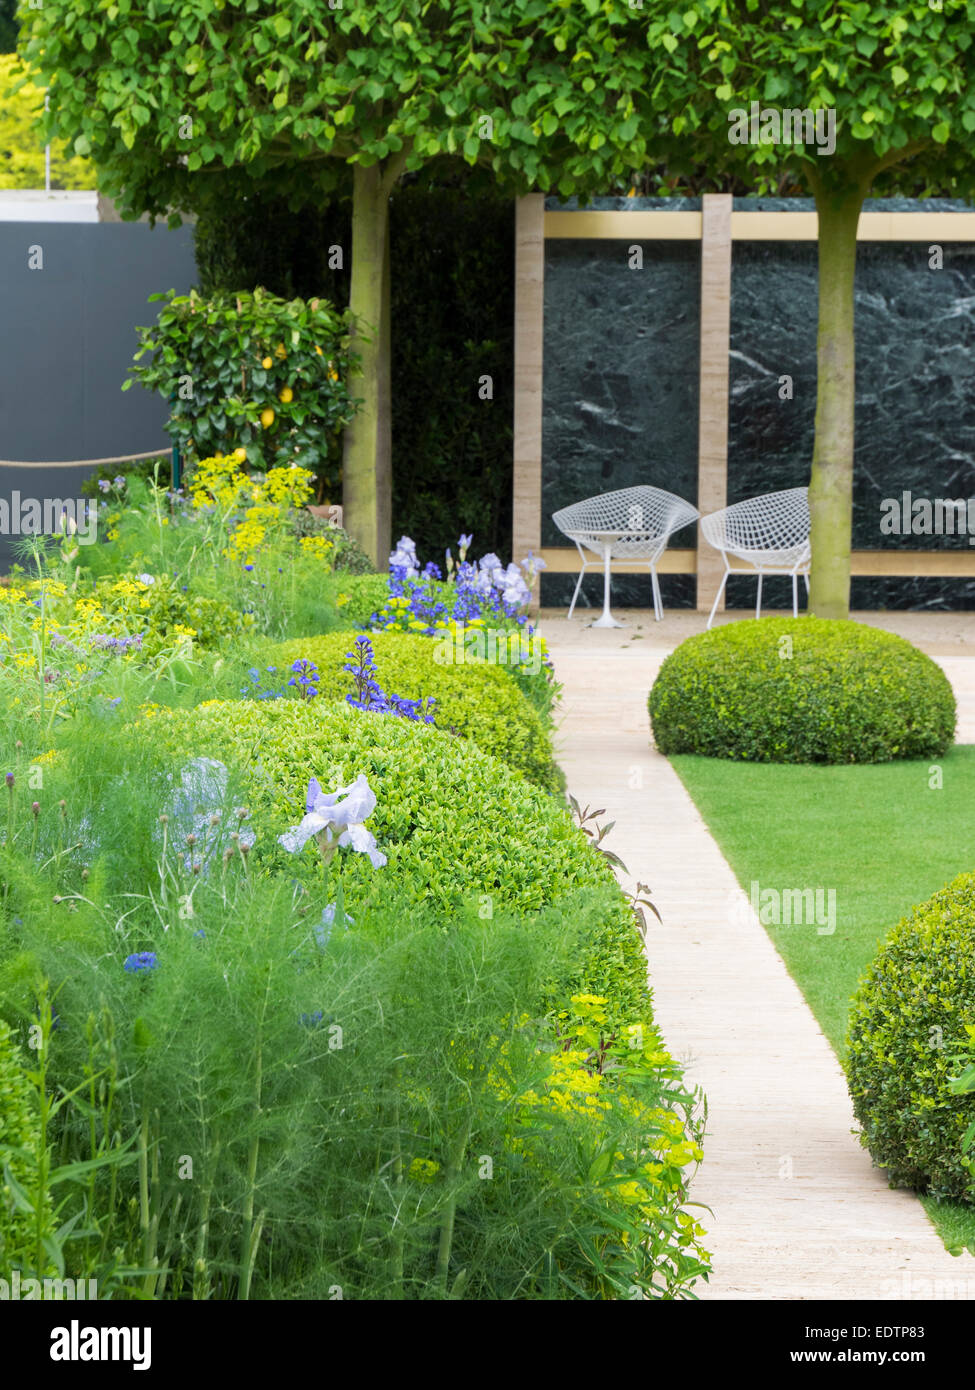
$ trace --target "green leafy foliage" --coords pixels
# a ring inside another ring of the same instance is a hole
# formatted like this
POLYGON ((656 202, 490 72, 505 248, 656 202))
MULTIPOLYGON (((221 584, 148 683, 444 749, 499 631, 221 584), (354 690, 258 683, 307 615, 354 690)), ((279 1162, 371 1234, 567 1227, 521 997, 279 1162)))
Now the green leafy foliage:
POLYGON ((150 587, 141 589, 139 593, 118 593, 113 586, 103 583, 95 589, 103 611, 124 619, 129 631, 144 633, 141 650, 153 657, 174 642, 181 634, 191 638, 194 645, 206 651, 224 650, 253 629, 253 616, 240 612, 224 601, 183 590, 175 581, 158 578, 150 587))
POLYGON ((329 558, 333 571, 345 574, 360 575, 373 573, 369 558, 355 540, 341 527, 335 525, 324 517, 313 514, 306 507, 290 514, 289 523, 295 535, 300 538, 318 536, 326 538, 331 546, 329 558))
POLYGON ((946 751, 954 737, 956 711, 951 685, 937 664, 901 637, 855 622, 807 618, 740 621, 690 638, 665 659, 648 699, 654 738, 661 751, 765 762, 853 763, 936 756, 946 751))
MULTIPOLYGON (((44 90, 26 79, 26 71, 13 52, 7 53, 5 44, 15 38, 15 32, 0 10, 0 189, 43 189, 45 185, 45 143, 38 124, 44 113, 44 90)), ((92 162, 76 157, 65 140, 52 142, 51 155, 51 187, 55 189, 94 189, 95 171, 92 162)))
POLYGON ((975 1200, 971 1163, 963 1148, 963 1139, 975 1116, 973 1095, 953 1092, 951 1084, 957 1073, 957 1051, 967 1043, 966 1026, 975 1015, 975 875, 963 874, 914 910, 890 932, 862 980, 850 1008, 848 1078, 856 1116, 862 1128, 861 1139, 879 1166, 886 1169, 892 1185, 911 1187, 936 1197, 975 1200))
POLYGON ((167 431, 189 461, 244 449, 250 465, 263 469, 294 463, 319 474, 336 469, 341 430, 355 412, 356 403, 349 395, 347 381, 353 359, 349 351, 348 317, 319 299, 284 301, 258 288, 253 293, 176 296, 175 291, 150 297, 165 301, 155 326, 139 328, 140 346, 136 361, 151 353, 150 362, 132 368, 132 379, 174 400, 167 431))
MULTIPOLYGON (((477 746, 542 788, 553 792, 561 785, 549 738, 538 714, 504 668, 475 661, 446 665, 438 661, 439 644, 426 637, 394 632, 371 635, 378 681, 383 690, 411 700, 433 698, 436 726, 473 741, 477 746)), ((353 639, 345 632, 316 637, 294 639, 268 651, 268 661, 284 668, 300 658, 313 662, 319 673, 315 681, 320 698, 343 699, 353 688, 351 675, 346 670, 353 639)))
MULTIPOLYGON (((37 1191, 42 1148, 39 1119, 34 1095, 22 1062, 20 1050, 8 1024, 0 1017, 0 1264, 7 1279, 14 1268, 32 1268, 36 1251, 37 1225, 35 1214, 30 1210, 29 1199, 37 1191)), ((48 1216, 41 1224, 43 1234, 48 1235, 50 1224, 49 1202, 48 1216)))
MULTIPOLYGON (((771 16, 770 7, 755 0, 702 0, 683 12, 663 0, 646 0, 639 6, 615 0, 605 5, 559 7, 538 18, 547 43, 574 54, 568 72, 583 94, 591 83, 595 99, 609 51, 621 108, 618 138, 631 120, 645 140, 650 160, 634 159, 633 168, 645 162, 706 163, 711 175, 743 174, 757 193, 776 193, 784 175, 836 189, 880 179, 878 186, 897 187, 902 178, 963 197, 975 193, 968 147, 969 134, 975 127, 975 6, 965 0, 935 6, 924 0, 876 5, 846 0, 794 0, 771 16), (752 103, 781 110, 832 109, 836 112, 836 148, 828 157, 819 155, 815 144, 731 143, 729 112, 750 109, 752 103), (915 155, 922 156, 919 169, 903 172, 903 164, 915 155)), ((578 115, 575 110, 564 124, 571 135, 578 115)))
POLYGON ((326 590, 343 625, 352 630, 368 628, 373 615, 382 608, 389 596, 388 574, 344 574, 327 577, 326 590))

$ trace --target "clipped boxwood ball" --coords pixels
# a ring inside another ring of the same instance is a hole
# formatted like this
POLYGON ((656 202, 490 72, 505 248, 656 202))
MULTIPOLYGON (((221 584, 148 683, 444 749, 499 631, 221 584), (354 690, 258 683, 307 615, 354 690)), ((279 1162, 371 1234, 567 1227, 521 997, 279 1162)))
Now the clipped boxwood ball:
POLYGON ((892 1185, 910 1187, 942 1199, 975 1199, 975 1182, 962 1161, 961 1137, 975 1115, 975 1095, 951 1095, 947 1084, 962 1068, 953 1058, 967 1043, 964 1025, 975 1022, 975 874, 963 874, 894 926, 861 982, 852 1002, 848 1038, 848 1079, 856 1117, 862 1127, 861 1138, 878 1166, 886 1169, 892 1185))
MULTIPOLYGON (((561 780, 548 735, 537 712, 504 667, 475 661, 446 665, 435 661, 442 644, 424 636, 394 632, 370 634, 378 680, 383 691, 413 700, 433 696, 436 726, 470 739, 534 783, 548 790, 560 789, 561 780)), ((320 674, 315 682, 320 698, 343 699, 354 689, 353 676, 345 670, 357 634, 342 632, 311 638, 292 639, 271 649, 266 659, 281 670, 300 658, 313 662, 320 674)))
POLYGON ((587 990, 621 1000, 636 1015, 647 1007, 646 960, 631 912, 607 864, 557 801, 469 741, 393 715, 359 711, 339 701, 206 702, 190 712, 155 708, 132 729, 166 765, 202 755, 220 759, 244 774, 252 827, 259 836, 250 858, 261 868, 321 883, 321 864, 311 843, 297 856, 276 845, 277 836, 303 819, 308 778, 316 777, 325 793, 348 785, 364 772, 378 802, 366 824, 389 863, 374 869, 366 855, 342 849, 332 867, 341 873, 349 905, 393 879, 417 901, 432 899, 449 914, 472 900, 482 913, 502 909, 529 917, 547 906, 570 902, 581 889, 608 893, 605 927, 584 970, 587 990))
POLYGON ((956 711, 952 689, 940 666, 901 637, 854 621, 801 617, 741 621, 686 639, 663 663, 649 697, 650 718, 657 747, 664 754, 689 753, 736 760, 790 763, 871 763, 942 755, 954 738, 956 711))

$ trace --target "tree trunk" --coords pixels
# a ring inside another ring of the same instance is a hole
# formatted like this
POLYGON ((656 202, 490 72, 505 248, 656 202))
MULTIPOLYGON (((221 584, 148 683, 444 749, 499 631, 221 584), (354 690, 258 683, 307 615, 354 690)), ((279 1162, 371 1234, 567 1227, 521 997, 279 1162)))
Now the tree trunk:
POLYGON ((812 560, 808 611, 822 618, 849 618, 855 391, 854 293, 857 226, 865 191, 861 185, 835 194, 818 187, 815 191, 818 216, 818 297, 817 398, 814 446, 809 490, 812 560))
POLYGON ((352 349, 362 357, 358 368, 350 377, 351 395, 363 398, 361 407, 343 434, 343 525, 363 547, 379 570, 385 569, 391 547, 391 429, 389 282, 389 191, 380 164, 366 168, 354 165, 351 281, 349 307, 359 326, 352 329, 352 349))

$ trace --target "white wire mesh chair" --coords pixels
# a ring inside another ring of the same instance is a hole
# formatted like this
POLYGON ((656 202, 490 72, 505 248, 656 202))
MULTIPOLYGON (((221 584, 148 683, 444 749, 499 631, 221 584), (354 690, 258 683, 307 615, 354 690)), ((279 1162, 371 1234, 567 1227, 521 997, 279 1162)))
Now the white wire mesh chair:
POLYGON ((811 555, 808 492, 807 488, 794 488, 744 500, 701 518, 701 529, 707 541, 722 554, 726 568, 707 623, 709 629, 730 574, 757 574, 756 619, 761 615, 762 581, 765 574, 791 575, 793 594, 793 615, 798 616, 797 580, 800 574, 804 577, 808 594, 811 555), (729 556, 740 562, 740 567, 733 566, 729 556))
POLYGON ((604 570, 604 600, 602 616, 592 625, 596 627, 617 627, 625 625, 612 618, 609 604, 611 563, 647 565, 650 570, 655 617, 659 622, 663 612, 656 567, 671 534, 698 519, 700 513, 692 504, 670 492, 649 486, 636 486, 611 492, 575 503, 554 513, 552 519, 559 530, 576 544, 582 564, 567 617, 571 620, 587 567, 598 562, 586 557, 586 550, 601 556, 604 570))

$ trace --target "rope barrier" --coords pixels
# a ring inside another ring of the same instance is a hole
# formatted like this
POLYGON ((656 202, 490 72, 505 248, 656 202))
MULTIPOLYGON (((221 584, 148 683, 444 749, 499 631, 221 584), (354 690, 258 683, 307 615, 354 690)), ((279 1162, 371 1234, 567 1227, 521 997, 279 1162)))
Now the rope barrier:
POLYGON ((9 461, 0 459, 0 467, 9 467, 27 469, 46 468, 93 467, 139 461, 164 456, 171 451, 171 445, 164 448, 144 453, 105 458, 76 461, 54 462, 9 461))

